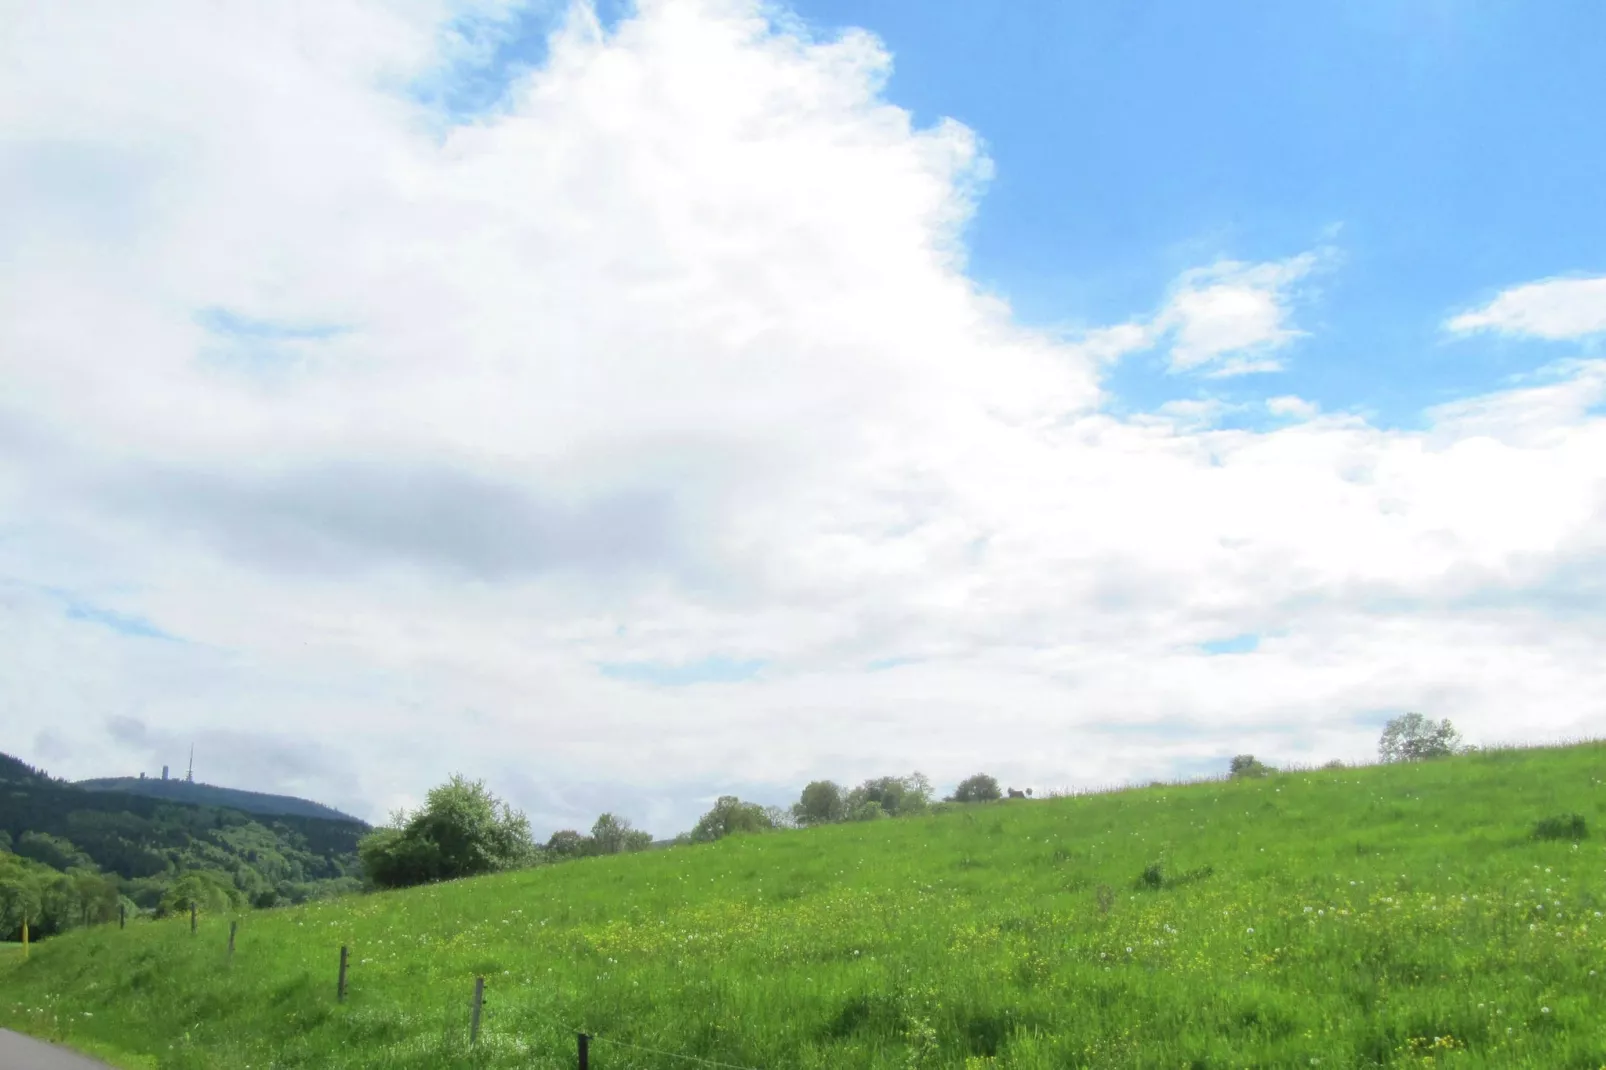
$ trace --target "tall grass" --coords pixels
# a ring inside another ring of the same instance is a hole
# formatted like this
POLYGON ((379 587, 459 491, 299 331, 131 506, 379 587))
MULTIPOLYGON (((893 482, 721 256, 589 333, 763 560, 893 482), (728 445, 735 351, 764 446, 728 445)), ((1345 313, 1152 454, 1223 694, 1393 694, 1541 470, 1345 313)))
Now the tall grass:
POLYGON ((129 1067, 574 1067, 574 1030, 596 1034, 591 1065, 606 1070, 693 1066, 621 1043, 755 1068, 949 1068, 1405 1066, 1596 1068, 1606 1064, 1606 846, 1534 836, 1535 824, 1557 815, 1606 813, 1606 745, 1497 751, 1417 765, 1314 770, 1253 780, 1149 788, 1063 799, 976 805, 943 815, 761 835, 243 916, 234 960, 224 960, 228 917, 205 917, 193 939, 185 919, 75 932, 0 962, 0 1023, 114 1053, 129 1067), (466 1044, 473 976, 487 977, 485 1027, 478 1047, 466 1044), (352 947, 349 999, 334 1002, 339 945, 352 947))

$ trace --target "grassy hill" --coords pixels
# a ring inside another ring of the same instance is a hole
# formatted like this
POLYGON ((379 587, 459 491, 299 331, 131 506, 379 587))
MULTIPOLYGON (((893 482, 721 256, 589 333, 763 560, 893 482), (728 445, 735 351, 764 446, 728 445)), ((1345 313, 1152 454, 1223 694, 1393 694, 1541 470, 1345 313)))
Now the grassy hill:
POLYGON ((361 823, 359 819, 322 804, 296 797, 256 792, 176 779, 121 777, 93 779, 75 782, 74 786, 85 790, 120 792, 206 806, 226 808, 257 815, 310 817, 352 823, 361 823))
POLYGON ((574 1067, 575 1028, 595 1033, 591 1066, 604 1070, 690 1066, 645 1048, 754 1068, 951 1068, 1407 1066, 1597 1068, 1606 1060, 1606 846, 1559 823, 1560 839, 1535 838, 1535 822, 1576 812, 1592 823, 1606 811, 1606 746, 1496 752, 1414 765, 1320 771, 1056 800, 980 804, 949 814, 726 839, 716 844, 602 858, 407 891, 352 897, 243 917, 233 961, 224 959, 229 918, 206 917, 193 938, 185 920, 75 931, 0 965, 0 1025, 125 1053, 124 1065, 174 1067, 574 1067), (465 1047, 473 976, 485 976, 487 1016, 478 1048, 465 1047), (351 946, 350 997, 334 1001, 339 945, 351 946))

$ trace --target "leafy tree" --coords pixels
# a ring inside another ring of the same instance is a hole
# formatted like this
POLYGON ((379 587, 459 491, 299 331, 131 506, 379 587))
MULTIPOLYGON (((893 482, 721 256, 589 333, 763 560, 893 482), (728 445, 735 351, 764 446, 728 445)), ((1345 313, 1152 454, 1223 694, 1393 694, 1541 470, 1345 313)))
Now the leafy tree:
POLYGON ((42 896, 38 880, 21 873, 9 873, 0 878, 0 930, 8 940, 18 936, 25 920, 32 926, 37 927, 42 913, 42 896))
POLYGON ((997 779, 981 772, 962 780, 948 800, 952 802, 966 803, 997 800, 1001 798, 1001 792, 997 779))
POLYGON ((609 813, 603 813, 594 823, 590 838, 593 852, 597 854, 613 854, 644 850, 651 846, 652 839, 650 834, 642 830, 634 829, 629 821, 609 813))
POLYGON ((792 806, 793 817, 799 825, 807 827, 841 821, 846 816, 846 801, 842 788, 831 780, 819 780, 810 783, 803 789, 800 800, 792 806))
POLYGON ((768 831, 774 827, 773 820, 762 805, 744 802, 735 796, 720 796, 713 808, 700 818, 690 835, 691 842, 698 843, 712 842, 734 833, 768 831))
POLYGON ((15 853, 34 860, 61 871, 76 867, 93 866, 92 861, 68 839, 42 832, 28 831, 22 833, 16 843, 15 853))
POLYGON ((398 887, 483 874, 527 864, 534 855, 527 818, 494 796, 481 781, 473 781, 455 774, 447 782, 431 790, 422 809, 406 817, 402 826, 377 830, 359 842, 359 853, 370 880, 380 887, 398 887))
POLYGON ((1230 764, 1230 776, 1235 779, 1262 777, 1273 771, 1272 768, 1262 763, 1252 755, 1242 754, 1234 757, 1230 764))
POLYGON ((1410 712, 1388 721, 1380 738, 1379 747, 1380 756, 1384 762, 1412 761, 1445 756, 1455 753, 1460 747, 1460 736, 1448 719, 1436 722, 1418 713, 1410 712))
POLYGON ((566 829, 554 832, 548 840, 544 848, 546 855, 553 860, 565 860, 584 856, 591 853, 591 840, 575 830, 566 829))
POLYGON ((199 913, 213 913, 227 910, 239 904, 237 895, 226 876, 201 871, 186 874, 178 879, 163 897, 157 909, 158 916, 188 913, 192 904, 199 913))
POLYGON ((69 874, 81 913, 83 924, 93 924, 106 922, 116 918, 121 897, 115 883, 96 871, 85 869, 77 869, 69 874))
POLYGON ((907 777, 888 776, 867 780, 848 794, 845 804, 850 813, 858 811, 865 803, 874 802, 889 816, 898 816, 925 811, 931 800, 931 786, 928 778, 918 771, 907 777))

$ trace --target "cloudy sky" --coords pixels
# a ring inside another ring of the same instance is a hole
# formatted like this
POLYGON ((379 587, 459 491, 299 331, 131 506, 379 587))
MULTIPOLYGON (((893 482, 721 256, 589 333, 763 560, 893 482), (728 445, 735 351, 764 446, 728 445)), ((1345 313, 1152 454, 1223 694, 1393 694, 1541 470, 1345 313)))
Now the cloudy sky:
POLYGON ((1606 709, 1606 146, 1600 5, 1479 2, 1075 5, 954 0, 642 0, 634 6, 476 0, 320 0, 305 3, 0 0, 0 748, 74 779, 180 765, 193 741, 200 780, 311 796, 374 819, 457 770, 486 779, 548 832, 616 809, 659 836, 685 829, 719 792, 785 803, 809 780, 926 771, 941 789, 980 769, 1020 786, 1069 787, 1217 772, 1239 751, 1282 763, 1368 758, 1384 719, 1408 709, 1450 718, 1476 743, 1599 735, 1606 709))

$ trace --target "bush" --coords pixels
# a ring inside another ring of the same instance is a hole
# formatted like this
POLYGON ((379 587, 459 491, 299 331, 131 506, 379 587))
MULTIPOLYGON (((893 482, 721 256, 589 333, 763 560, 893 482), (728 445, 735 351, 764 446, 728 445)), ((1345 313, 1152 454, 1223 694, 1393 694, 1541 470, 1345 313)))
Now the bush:
POLYGON ((847 819, 851 821, 868 821, 881 819, 890 816, 883 808, 879 802, 872 800, 866 800, 850 811, 847 819))
POLYGON ((488 873, 517 867, 531 861, 535 854, 526 817, 499 800, 480 782, 455 775, 429 793, 424 807, 412 815, 396 814, 392 826, 375 830, 358 843, 359 856, 369 881, 380 887, 399 887, 488 873))
POLYGON ((1174 876, 1167 876, 1161 863, 1153 863, 1142 871, 1135 884, 1138 889, 1155 891, 1186 886, 1214 875, 1213 866, 1205 865, 1174 876))
POLYGON ((999 800, 1002 794, 996 779, 990 775, 979 773, 964 780, 958 785, 948 801, 960 803, 966 803, 999 800))
POLYGON ((1587 837, 1587 827, 1585 819, 1582 815, 1573 813, 1550 817, 1536 822, 1533 831, 1533 838, 1540 840, 1566 840, 1577 841, 1587 837))
POLYGON ((1265 776, 1274 770, 1270 767, 1262 763, 1252 755, 1244 754, 1233 757, 1230 764, 1230 776, 1234 779, 1258 777, 1265 776))
POLYGON ((1387 722, 1379 742, 1379 754, 1384 762, 1413 761, 1448 756, 1460 750, 1460 736, 1448 719, 1435 722, 1419 713, 1406 713, 1387 722))

